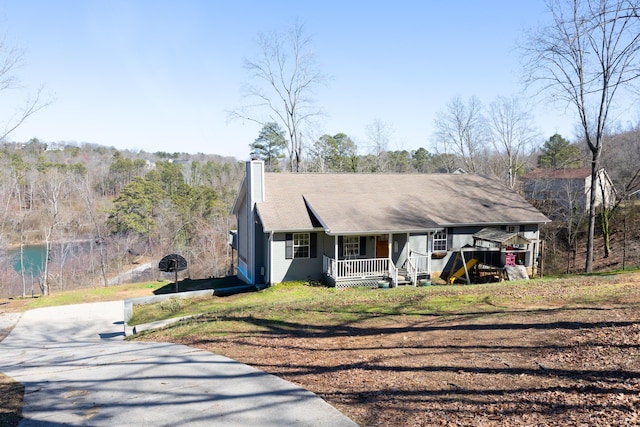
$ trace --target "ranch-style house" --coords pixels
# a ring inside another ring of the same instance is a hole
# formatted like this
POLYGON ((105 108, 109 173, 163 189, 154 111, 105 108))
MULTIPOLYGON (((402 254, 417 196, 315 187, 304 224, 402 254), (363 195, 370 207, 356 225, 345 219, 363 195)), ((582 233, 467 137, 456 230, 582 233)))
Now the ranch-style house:
POLYGON ((249 284, 271 285, 286 281, 303 280, 321 281, 337 287, 370 286, 381 280, 388 280, 392 287, 403 283, 416 285, 420 279, 438 276, 470 283, 472 270, 498 271, 506 265, 517 265, 530 273, 536 262, 540 246, 539 225, 550 221, 514 191, 496 180, 472 174, 347 174, 265 173, 263 161, 252 160, 246 163, 246 173, 232 210, 237 219, 237 228, 232 234, 232 244, 237 254, 237 276, 249 284))

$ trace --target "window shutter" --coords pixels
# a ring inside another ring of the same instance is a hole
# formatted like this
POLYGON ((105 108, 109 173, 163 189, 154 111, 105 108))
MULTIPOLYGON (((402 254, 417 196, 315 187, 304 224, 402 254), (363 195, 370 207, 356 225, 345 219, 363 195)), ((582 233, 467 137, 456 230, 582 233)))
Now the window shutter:
POLYGON ((338 236, 338 253, 336 257, 336 259, 341 259, 344 257, 343 240, 343 236, 338 236))
POLYGON ((362 256, 366 256, 367 251, 366 250, 366 244, 367 238, 366 236, 362 236, 360 237, 359 248, 359 255, 362 256))
POLYGON ((310 258, 317 258, 317 233, 310 233, 310 258))
POLYGON ((285 236, 285 258, 288 259, 293 259, 293 234, 288 232, 285 236))

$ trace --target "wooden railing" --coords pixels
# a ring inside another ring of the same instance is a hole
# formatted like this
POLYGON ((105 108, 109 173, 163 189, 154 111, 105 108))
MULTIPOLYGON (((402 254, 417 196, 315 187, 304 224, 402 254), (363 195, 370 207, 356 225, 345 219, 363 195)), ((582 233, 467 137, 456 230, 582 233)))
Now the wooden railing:
POLYGON ((323 255, 323 264, 324 272, 336 280, 351 278, 371 278, 387 276, 394 278, 394 283, 397 283, 397 270, 395 266, 389 258, 373 258, 345 260, 336 260, 323 255))
POLYGON ((430 256, 426 255, 414 253, 410 257, 416 269, 417 273, 430 273, 430 256))
POLYGON ((430 257, 427 255, 414 252, 407 260, 405 266, 413 284, 416 285, 418 275, 423 274, 429 274, 431 269, 430 266, 430 257))

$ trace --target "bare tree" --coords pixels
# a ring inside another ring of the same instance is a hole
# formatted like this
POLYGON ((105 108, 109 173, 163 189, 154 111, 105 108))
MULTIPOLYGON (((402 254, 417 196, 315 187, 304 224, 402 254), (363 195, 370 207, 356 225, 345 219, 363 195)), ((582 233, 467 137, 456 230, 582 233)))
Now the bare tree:
MULTIPOLYGON (((42 100, 43 87, 40 87, 35 93, 26 97, 22 105, 15 107, 14 113, 0 121, 0 141, 4 141, 10 134, 23 124, 25 120, 42 109, 47 106, 51 102, 42 100)), ((20 65, 23 58, 22 52, 15 48, 8 45, 4 40, 0 40, 0 93, 12 90, 21 90, 20 84, 15 72, 20 65)))
POLYGON ((530 156, 533 150, 535 142, 540 139, 540 135, 534 127, 531 114, 525 110, 520 100, 516 97, 499 97, 490 104, 488 119, 492 136, 492 142, 506 170, 506 182, 512 189, 515 185, 517 174, 521 171, 524 165, 523 160, 530 156))
POLYGON ((640 139, 640 123, 628 129, 624 130, 620 129, 607 140, 607 148, 602 155, 602 165, 609 174, 615 185, 618 198, 625 199, 636 192, 640 191, 640 144, 637 143, 640 139))
POLYGON ((49 264, 53 233, 59 225, 60 194, 62 189, 62 182, 59 180, 54 180, 50 181, 45 181, 45 187, 42 188, 43 197, 46 202, 47 219, 43 225, 43 235, 45 242, 45 258, 42 283, 40 284, 43 295, 49 295, 49 264))
POLYGON ((68 185, 71 177, 71 173, 64 164, 44 164, 39 166, 41 173, 41 179, 39 183, 39 191, 42 202, 42 209, 44 216, 42 223, 45 246, 45 252, 44 267, 41 288, 43 295, 48 295, 51 289, 49 278, 50 254, 55 234, 58 230, 69 218, 69 213, 63 204, 72 192, 68 185))
POLYGON ((105 225, 106 221, 100 213, 97 207, 97 202, 95 199, 95 194, 92 190, 91 176, 89 174, 77 175, 74 184, 78 192, 84 203, 85 209, 90 221, 93 231, 93 238, 97 245, 100 261, 100 273, 103 286, 108 286, 107 273, 107 257, 105 245, 106 244, 107 232, 105 225))
POLYGON ((316 105, 313 96, 315 89, 320 85, 325 83, 326 79, 317 66, 311 47, 311 38, 305 35, 303 26, 297 23, 286 33, 273 32, 268 34, 260 34, 258 42, 261 56, 254 60, 245 60, 245 67, 250 75, 251 83, 245 87, 245 98, 249 103, 231 112, 231 118, 246 119, 264 125, 268 123, 278 123, 287 131, 287 149, 291 171, 300 172, 303 153, 302 135, 314 119, 322 113, 316 105))
MULTIPOLYGON (((580 130, 591 155, 592 182, 596 182, 608 124, 614 106, 614 102, 633 80, 640 76, 638 64, 638 53, 640 49, 640 32, 639 5, 637 0, 550 0, 548 5, 552 20, 550 24, 535 33, 525 49, 525 55, 528 60, 529 82, 539 84, 541 92, 572 106, 579 119, 580 130)), ((595 185, 591 187, 587 239, 586 273, 592 271, 595 221, 596 215, 596 199, 598 189, 595 185)))
POLYGON ((485 156, 485 150, 488 140, 486 129, 486 121, 482 113, 482 105, 477 97, 471 97, 465 105, 460 96, 455 96, 449 103, 444 110, 438 113, 435 120, 435 140, 439 153, 457 155, 462 161, 465 169, 469 172, 482 172, 481 162, 485 156))
POLYGON ((374 119, 366 128, 366 132, 369 142, 370 150, 375 160, 375 172, 387 171, 387 160, 386 155, 388 150, 388 146, 391 140, 394 131, 392 127, 380 119, 374 119))

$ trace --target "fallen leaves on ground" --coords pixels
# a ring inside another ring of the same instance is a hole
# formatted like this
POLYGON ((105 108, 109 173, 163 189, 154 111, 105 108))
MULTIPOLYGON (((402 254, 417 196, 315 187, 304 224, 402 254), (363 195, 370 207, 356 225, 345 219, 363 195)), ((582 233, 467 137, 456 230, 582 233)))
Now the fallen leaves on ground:
POLYGON ((640 425, 640 313, 637 306, 619 308, 563 308, 441 316, 382 316, 351 325, 347 335, 340 331, 315 333, 313 328, 285 333, 265 332, 251 335, 219 337, 193 336, 181 342, 225 355, 296 383, 316 393, 363 426, 527 426, 606 425, 627 426, 640 425))

